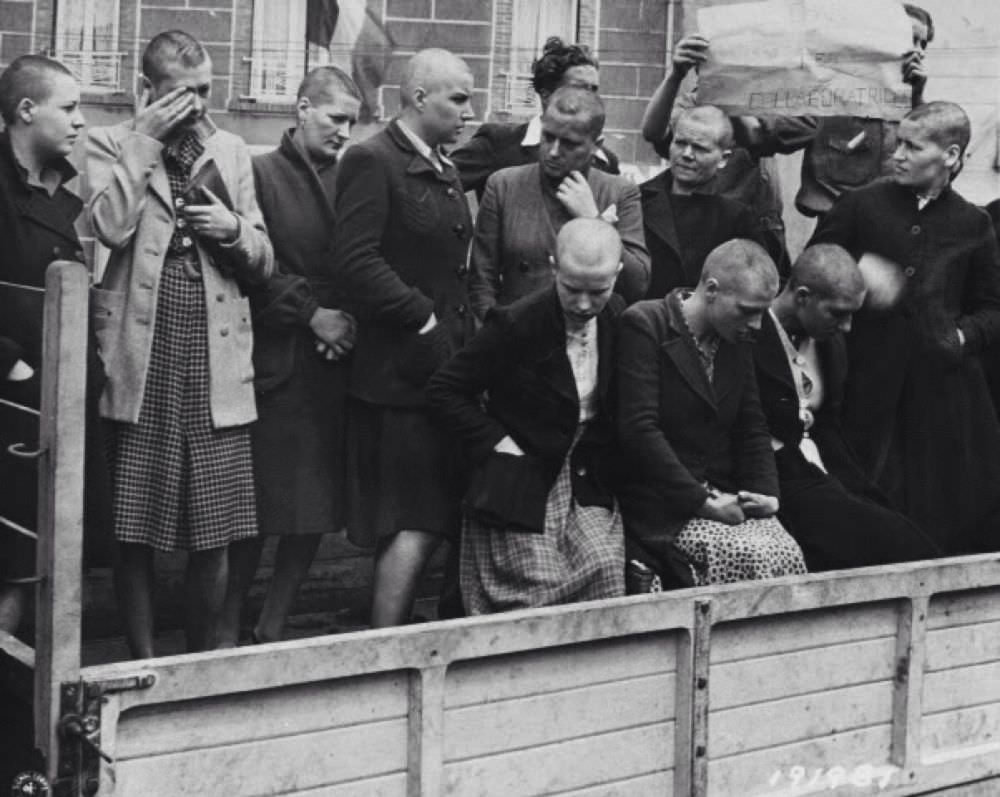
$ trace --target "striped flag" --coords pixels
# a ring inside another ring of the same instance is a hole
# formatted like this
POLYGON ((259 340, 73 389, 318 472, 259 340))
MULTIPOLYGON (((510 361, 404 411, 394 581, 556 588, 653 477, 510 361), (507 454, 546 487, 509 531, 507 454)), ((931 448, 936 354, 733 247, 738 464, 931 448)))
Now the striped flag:
POLYGON ((392 51, 392 43, 381 20, 380 13, 363 0, 308 0, 307 21, 307 41, 329 51, 330 62, 351 74, 363 94, 361 122, 375 121, 379 115, 378 90, 382 83, 392 51))

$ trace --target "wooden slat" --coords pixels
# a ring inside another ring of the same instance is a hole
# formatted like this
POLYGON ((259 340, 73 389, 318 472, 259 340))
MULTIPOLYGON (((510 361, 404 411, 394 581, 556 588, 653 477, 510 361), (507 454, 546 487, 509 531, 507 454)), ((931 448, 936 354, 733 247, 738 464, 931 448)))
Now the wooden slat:
POLYGON ((890 722, 892 717, 892 681, 840 689, 711 713, 709 754, 713 760, 757 750, 776 747, 890 722))
MULTIPOLYGON (((891 725, 887 723, 879 726, 830 735, 823 738, 709 761, 709 795, 723 797, 753 797, 778 792, 782 782, 786 788, 789 784, 787 777, 776 786, 771 784, 771 779, 778 773, 788 773, 793 766, 805 767, 811 775, 816 768, 828 769, 833 766, 841 766, 849 771, 862 763, 877 766, 887 765, 891 740, 891 725)), ((825 788, 820 793, 829 793, 825 788)))
POLYGON ((673 702, 675 685, 673 675, 656 675, 507 701, 486 703, 448 711, 445 716, 445 760, 449 762, 538 745, 543 745, 591 735, 674 719, 673 702))
POLYGON ((284 792, 274 797, 284 797, 284 795, 295 795, 295 797, 405 797, 406 791, 406 775, 401 773, 382 777, 353 781, 349 783, 322 787, 315 789, 296 790, 292 792, 284 792))
POLYGON ((663 723, 504 754, 474 759, 446 765, 444 794, 450 797, 528 797, 532 795, 548 795, 632 778, 667 770, 665 752, 673 749, 673 723, 663 723))
POLYGON ((613 682, 647 675, 673 672, 676 668, 676 639, 674 635, 660 634, 633 638, 604 640, 593 643, 539 651, 530 651, 500 658, 488 658, 458 662, 449 669, 445 706, 450 709, 473 703, 498 701, 606 682, 613 682))
POLYGON ((952 628, 962 625, 995 621, 1000 620, 1000 589, 993 587, 988 589, 970 590, 965 592, 945 595, 937 595, 932 598, 927 628, 931 631, 946 627, 952 628))
POLYGON ((1000 622, 990 622, 978 624, 963 625, 955 628, 941 628, 928 634, 928 670, 939 670, 985 663, 1000 660, 1000 622))
POLYGON ((121 734, 116 756, 123 760, 147 756, 289 736, 407 716, 407 678, 404 674, 394 673, 375 676, 301 685, 278 689, 133 709, 122 716, 121 721, 127 729, 121 734))
POLYGON ((924 751, 931 754, 944 750, 988 744, 1000 744, 1000 702, 926 716, 923 721, 922 738, 924 751))
MULTIPOLYGON (((253 795, 274 795, 404 771, 406 767, 407 724, 404 718, 329 731, 119 762, 115 768, 122 797, 146 797, 163 794, 166 783, 172 797, 223 795, 227 797, 249 797, 253 795)), ((119 734, 128 732, 124 726, 119 734)))
POLYGON ((409 695, 408 746, 408 796, 413 797, 440 793, 443 769, 444 719, 444 693, 446 674, 446 666, 440 665, 419 670, 411 673, 409 695))
POLYGON ((896 637, 897 608, 891 602, 805 612, 746 621, 721 624, 715 628, 712 650, 712 665, 729 661, 737 661, 799 650, 805 650, 846 643, 855 643, 863 640, 896 637))
POLYGON ((924 713, 933 714, 948 710, 1000 701, 1000 661, 981 665, 928 673, 924 681, 924 713))
POLYGON ((907 779, 920 758, 921 726, 923 710, 923 683, 926 667, 926 651, 927 623, 929 611, 929 595, 915 595, 910 601, 904 601, 900 607, 895 656, 896 663, 893 684, 893 733, 891 762, 905 770, 907 779))
POLYGON ((43 329, 44 333, 40 436, 39 444, 43 454, 39 462, 37 572, 44 577, 36 592, 35 744, 46 756, 50 781, 57 777, 57 734, 61 683, 79 680, 80 668, 85 396, 89 275, 84 265, 58 260, 47 268, 43 329))
POLYGON ((888 679, 893 676, 895 644, 890 637, 854 643, 844 643, 763 657, 732 661, 712 666, 711 708, 716 710, 888 679))

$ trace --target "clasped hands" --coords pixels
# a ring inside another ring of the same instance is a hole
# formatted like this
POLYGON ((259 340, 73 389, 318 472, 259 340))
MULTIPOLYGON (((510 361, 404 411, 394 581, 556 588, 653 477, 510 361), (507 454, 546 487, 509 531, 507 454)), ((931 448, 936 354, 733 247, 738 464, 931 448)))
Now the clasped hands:
POLYGON ((728 525, 737 525, 749 518, 759 518, 770 517, 778 511, 779 503, 776 497, 745 491, 739 491, 735 494, 726 493, 713 490, 696 513, 698 517, 716 521, 728 525))
POLYGON ((309 323, 311 329, 316 337, 316 350, 319 355, 330 361, 340 360, 348 354, 354 347, 356 335, 356 321, 351 315, 341 310, 320 307, 313 314, 309 323))

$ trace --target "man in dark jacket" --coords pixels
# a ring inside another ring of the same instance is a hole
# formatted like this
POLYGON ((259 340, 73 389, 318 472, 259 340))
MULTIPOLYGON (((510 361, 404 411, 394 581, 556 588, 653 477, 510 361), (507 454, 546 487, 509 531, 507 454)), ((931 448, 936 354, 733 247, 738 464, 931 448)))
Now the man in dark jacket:
POLYGON ((345 433, 347 366, 343 359, 353 347, 355 334, 354 318, 340 309, 333 278, 336 270, 332 258, 336 162, 360 111, 361 93, 351 78, 335 66, 322 66, 311 71, 299 85, 295 127, 285 132, 278 149, 253 159, 256 194, 275 252, 277 270, 270 280, 250 293, 254 327, 254 363, 258 421, 251 428, 260 536, 235 544, 230 553, 230 583, 224 615, 224 645, 237 643, 241 603, 255 573, 265 536, 279 535, 273 575, 261 613, 250 634, 253 641, 278 641, 302 579, 306 576, 324 533, 340 531, 344 522, 345 433))
POLYGON ((440 146, 454 141, 472 114, 470 103, 473 80, 467 65, 451 53, 437 49, 418 52, 408 63, 401 90, 402 111, 385 130, 344 153, 337 180, 335 262, 346 305, 358 318, 358 333, 350 377, 351 419, 348 435, 348 532, 354 543, 377 547, 371 624, 380 627, 408 622, 419 575, 441 538, 455 539, 458 531, 458 500, 451 471, 451 443, 427 413, 424 390, 431 373, 463 342, 472 320, 467 304, 467 250, 473 224, 455 167, 441 152, 440 146))
MULTIPOLYGON (((53 260, 84 260, 74 221, 82 209, 82 201, 64 185, 77 174, 67 159, 84 126, 76 81, 62 64, 41 56, 27 55, 14 60, 0 77, 0 113, 7 128, 0 134, 0 228, 3 232, 3 245, 0 249, 0 281, 11 284, 0 286, 0 398, 32 410, 38 408, 42 361, 42 310, 46 268, 53 260)), ((35 465, 13 457, 6 451, 10 444, 37 440, 37 421, 33 415, 7 403, 0 407, 0 516, 32 531, 36 530, 35 465)), ((20 624, 28 589, 15 581, 35 575, 35 550, 31 540, 5 524, 0 524, 0 630, 13 633, 20 624)))
POLYGON ((713 249, 728 240, 739 238, 755 240, 763 244, 763 237, 748 207, 717 192, 715 188, 719 172, 725 165, 732 152, 732 125, 721 110, 713 106, 700 106, 684 112, 677 121, 669 148, 670 168, 640 186, 644 233, 651 263, 650 283, 646 298, 662 298, 674 288, 697 286, 704 260, 713 249))
POLYGON ((780 518, 802 549, 810 572, 931 558, 941 553, 907 517, 886 507, 878 489, 867 480, 842 431, 839 419, 847 364, 844 336, 850 329, 853 314, 861 307, 866 293, 862 275, 851 255, 837 245, 819 244, 806 249, 794 265, 789 282, 772 304, 753 349, 761 401, 772 437, 782 499, 780 518))
POLYGON ((1000 549, 1000 432, 978 354, 1000 338, 1000 254, 988 214, 964 200, 950 185, 960 169, 971 131, 966 112, 951 102, 931 102, 911 111, 899 125, 894 161, 895 176, 842 196, 818 227, 812 242, 840 244, 856 257, 877 255, 884 264, 869 286, 870 297, 877 289, 881 301, 868 303, 856 316, 848 343, 849 367, 844 400, 844 429, 867 472, 887 494, 893 505, 919 524, 947 554, 1000 549))
MULTIPOLYGON (((475 192, 481 200, 488 177, 500 169, 538 162, 538 152, 542 139, 542 121, 539 113, 528 122, 518 124, 506 123, 485 123, 467 143, 452 153, 452 158, 459 171, 464 189, 475 192)), ((532 85, 538 95, 543 114, 548 106, 549 99, 557 89, 566 87, 581 88, 597 93, 599 89, 599 63, 586 45, 564 43, 559 37, 551 37, 546 41, 542 55, 532 63, 532 85)), ((597 146, 592 154, 591 167, 615 175, 620 174, 619 161, 616 155, 603 146, 597 146)))

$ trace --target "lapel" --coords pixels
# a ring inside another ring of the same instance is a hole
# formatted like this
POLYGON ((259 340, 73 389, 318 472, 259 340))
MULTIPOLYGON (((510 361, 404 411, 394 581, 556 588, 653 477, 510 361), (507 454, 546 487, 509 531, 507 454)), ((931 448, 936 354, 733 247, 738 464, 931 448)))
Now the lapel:
MULTIPOLYGON (((661 346, 665 354, 671 359, 681 376, 692 390, 714 409, 717 409, 715 393, 700 362, 695 345, 686 330, 686 325, 680 310, 680 291, 674 291, 665 298, 667 314, 672 334, 661 346)), ((723 348, 721 344, 719 350, 720 355, 723 348)), ((717 360, 716 369, 720 365, 717 360)))
MULTIPOLYGON (((47 213, 41 209, 33 202, 31 193, 25 195, 19 194, 14 201, 19 213, 36 225, 47 229, 61 236, 71 242, 74 247, 78 246, 78 236, 73 222, 83 207, 83 201, 73 195, 75 212, 72 216, 68 215, 55 217, 51 210, 47 213)), ((66 190, 61 187, 56 191, 66 190)))
POLYGON ((578 408, 579 404, 575 380, 566 350, 566 333, 562 310, 555 287, 551 287, 546 293, 547 297, 543 303, 540 328, 537 339, 541 347, 536 360, 540 371, 547 372, 550 376, 552 387, 556 393, 578 408))
POLYGON ((303 177, 307 183, 320 207, 324 209, 326 219, 334 219, 333 203, 317 171, 296 144, 292 135, 295 128, 285 131, 279 147, 282 154, 303 177))
POLYGON ((714 368, 714 387, 717 407, 721 407, 724 400, 738 387, 742 384, 742 367, 743 347, 750 344, 743 343, 733 344, 721 340, 716 356, 714 368))
POLYGON ((611 309, 612 303, 616 301, 614 295, 598 316, 597 325, 598 366, 598 388, 597 392, 599 401, 603 404, 607 397, 613 369, 614 348, 615 344, 614 335, 616 323, 615 312, 611 309))
POLYGON ((785 350, 777 330, 776 323, 770 312, 764 314, 762 328, 755 345, 755 360, 758 368, 779 382, 797 396, 797 390, 785 350))
POLYGON ((846 342, 843 334, 838 333, 829 340, 820 342, 817 348, 820 365, 824 382, 825 397, 824 402, 825 407, 839 407, 843 399, 843 387, 845 382, 847 370, 847 361, 846 342))
POLYGON ((671 183, 669 171, 664 172, 641 186, 643 216, 646 228, 657 236, 665 245, 671 249, 677 260, 683 262, 680 243, 674 220, 673 209, 670 199, 670 189, 671 183))
POLYGON ((426 159, 417 151, 407 136, 400 128, 397 120, 393 119, 386 128, 387 133, 398 148, 411 157, 406 169, 407 175, 424 176, 429 176, 443 183, 451 185, 458 180, 457 174, 453 166, 443 164, 444 168, 440 172, 426 159))

